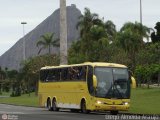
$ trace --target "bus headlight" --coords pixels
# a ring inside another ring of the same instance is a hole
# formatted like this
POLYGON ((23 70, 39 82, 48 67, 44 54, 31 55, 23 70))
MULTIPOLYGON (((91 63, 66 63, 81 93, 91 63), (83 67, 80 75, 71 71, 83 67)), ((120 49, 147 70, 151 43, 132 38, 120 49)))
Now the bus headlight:
POLYGON ((102 102, 101 101, 97 101, 97 104, 102 104, 102 102))
POLYGON ((130 103, 127 102, 123 102, 123 105, 128 105, 130 103))

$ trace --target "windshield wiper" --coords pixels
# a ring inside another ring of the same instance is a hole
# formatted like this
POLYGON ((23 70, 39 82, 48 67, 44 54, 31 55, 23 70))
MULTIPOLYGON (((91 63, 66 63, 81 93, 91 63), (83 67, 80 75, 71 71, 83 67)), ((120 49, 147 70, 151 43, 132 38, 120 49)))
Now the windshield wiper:
POLYGON ((120 97, 121 98, 123 98, 123 96, 119 90, 118 89, 116 85, 115 84, 116 82, 121 80, 126 81, 124 79, 120 79, 116 80, 114 78, 113 69, 112 72, 113 80, 113 84, 111 84, 111 86, 105 96, 106 98, 108 96, 111 91, 112 93, 111 97, 112 96, 114 95, 114 97, 118 97, 115 95, 115 89, 120 97), (112 89, 113 87, 113 91, 112 89))
POLYGON ((113 92, 115 90, 114 87, 115 87, 117 91, 121 98, 123 98, 122 94, 120 93, 116 85, 115 86, 115 82, 118 80, 115 80, 114 76, 113 69, 112 70, 113 82, 113 92))
POLYGON ((120 92, 115 84, 115 80, 112 85, 111 83, 111 86, 105 96, 106 97, 112 98, 113 97, 119 98, 123 98, 123 96, 120 92), (115 94, 115 90, 116 90, 118 94, 120 97, 116 96, 115 94), (111 92, 112 94, 109 96, 108 96, 111 92))
POLYGON ((108 96, 109 94, 112 90, 113 85, 111 83, 111 86, 105 96, 106 97, 108 97, 111 98, 108 96))
MULTIPOLYGON (((115 87, 117 91, 121 98, 123 98, 122 94, 121 93, 118 89, 116 85, 115 86, 116 79, 113 83, 113 87, 115 87)), ((115 90, 114 88, 113 90, 115 90)))

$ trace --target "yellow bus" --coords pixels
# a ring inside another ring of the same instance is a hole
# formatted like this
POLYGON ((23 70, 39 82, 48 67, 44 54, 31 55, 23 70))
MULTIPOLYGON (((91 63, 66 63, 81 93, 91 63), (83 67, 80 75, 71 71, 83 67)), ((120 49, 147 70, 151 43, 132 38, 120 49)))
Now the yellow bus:
POLYGON ((128 68, 124 65, 112 63, 90 62, 86 62, 86 63, 71 65, 48 66, 41 68, 40 73, 39 90, 38 88, 39 100, 39 105, 43 107, 45 106, 50 110, 57 111, 62 108, 72 109, 70 111, 80 111, 83 113, 88 113, 91 111, 109 111, 113 114, 118 114, 118 111, 127 111, 130 106, 130 102, 131 76, 129 75, 128 68))

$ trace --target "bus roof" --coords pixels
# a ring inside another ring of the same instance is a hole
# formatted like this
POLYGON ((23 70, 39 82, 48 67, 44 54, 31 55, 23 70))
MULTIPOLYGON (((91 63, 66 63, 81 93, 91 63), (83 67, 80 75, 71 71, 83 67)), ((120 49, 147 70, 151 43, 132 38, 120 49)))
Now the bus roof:
POLYGON ((70 67, 79 66, 89 65, 94 67, 97 66, 101 66, 110 67, 114 67, 127 68, 127 66, 120 64, 113 63, 99 62, 87 62, 79 64, 66 65, 52 66, 46 66, 41 68, 41 70, 47 69, 60 68, 70 67))

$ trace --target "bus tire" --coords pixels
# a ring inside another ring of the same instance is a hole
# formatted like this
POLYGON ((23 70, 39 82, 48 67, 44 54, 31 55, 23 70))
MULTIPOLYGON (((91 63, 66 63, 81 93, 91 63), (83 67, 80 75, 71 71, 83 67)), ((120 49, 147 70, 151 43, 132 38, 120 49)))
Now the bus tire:
POLYGON ((49 97, 47 100, 47 107, 49 111, 52 111, 53 110, 51 106, 51 101, 49 97))
POLYGON ((118 113, 118 111, 110 111, 110 114, 113 115, 117 115, 118 113))
POLYGON ((85 114, 87 114, 91 111, 87 110, 86 106, 86 102, 87 101, 83 100, 81 102, 81 112, 85 114))
POLYGON ((56 99, 54 98, 52 102, 52 107, 53 111, 59 111, 59 108, 57 108, 56 99))

